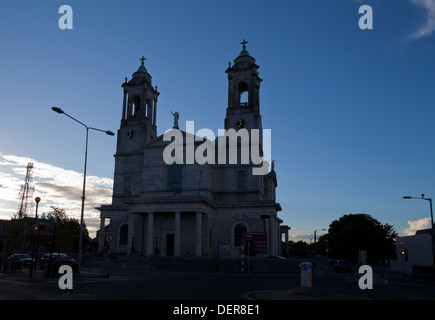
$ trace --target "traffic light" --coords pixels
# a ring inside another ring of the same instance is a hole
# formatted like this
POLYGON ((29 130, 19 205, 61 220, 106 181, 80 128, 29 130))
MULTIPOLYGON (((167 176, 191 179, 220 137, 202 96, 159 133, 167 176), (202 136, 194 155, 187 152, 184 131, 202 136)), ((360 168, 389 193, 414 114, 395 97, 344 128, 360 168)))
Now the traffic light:
POLYGON ((34 226, 34 231, 38 231, 39 230, 39 226, 37 225, 34 226))
POLYGON ((401 252, 402 256, 404 256, 405 261, 408 261, 408 251, 406 247, 403 251, 403 248, 401 252))

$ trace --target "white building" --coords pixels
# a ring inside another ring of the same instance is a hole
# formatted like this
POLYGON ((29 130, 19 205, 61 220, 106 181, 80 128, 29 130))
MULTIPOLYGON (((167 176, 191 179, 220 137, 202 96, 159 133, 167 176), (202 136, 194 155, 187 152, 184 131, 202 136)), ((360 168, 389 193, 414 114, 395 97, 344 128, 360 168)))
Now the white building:
POLYGON ((390 266, 391 270, 412 274, 412 266, 433 266, 433 260, 432 245, 430 229, 426 229, 424 230, 418 230, 415 235, 411 236, 396 237, 396 246, 397 260, 390 260, 390 266))
MULTIPOLYGON (((200 147, 206 146, 218 149, 218 142, 199 139, 183 131, 184 149, 180 160, 183 164, 166 164, 163 158, 164 151, 172 142, 157 134, 157 101, 160 93, 152 85, 152 79, 143 62, 129 81, 123 82, 124 95, 121 122, 117 135, 117 150, 115 156, 114 183, 112 204, 100 206, 101 222, 99 237, 99 252, 103 250, 105 236, 110 235, 113 240, 110 244, 111 252, 130 252, 133 247, 136 254, 152 255, 156 246, 162 256, 215 256, 218 242, 230 249, 230 256, 235 257, 239 255, 241 242, 245 232, 261 232, 267 234, 267 253, 271 255, 281 254, 281 238, 279 212, 281 208, 276 199, 277 176, 273 167, 264 175, 253 175, 253 168, 260 167, 250 162, 246 164, 200 164, 196 161, 189 165, 187 159, 200 147), (189 150, 184 144, 189 137, 195 143, 189 150)), ((262 130, 259 95, 261 79, 254 58, 249 55, 243 41, 243 50, 226 71, 228 75, 228 102, 224 124, 224 129, 257 129, 262 130), (241 101, 241 95, 247 92, 247 101, 241 101)), ((174 131, 178 131, 178 112, 174 117, 174 131)))

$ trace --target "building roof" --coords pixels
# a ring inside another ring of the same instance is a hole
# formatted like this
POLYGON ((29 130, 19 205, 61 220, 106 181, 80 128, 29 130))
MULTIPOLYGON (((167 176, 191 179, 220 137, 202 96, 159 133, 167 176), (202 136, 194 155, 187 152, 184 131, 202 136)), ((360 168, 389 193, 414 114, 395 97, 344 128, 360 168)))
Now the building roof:
POLYGON ((431 229, 429 228, 427 229, 417 230, 415 234, 417 235, 420 234, 429 234, 431 233, 431 229))

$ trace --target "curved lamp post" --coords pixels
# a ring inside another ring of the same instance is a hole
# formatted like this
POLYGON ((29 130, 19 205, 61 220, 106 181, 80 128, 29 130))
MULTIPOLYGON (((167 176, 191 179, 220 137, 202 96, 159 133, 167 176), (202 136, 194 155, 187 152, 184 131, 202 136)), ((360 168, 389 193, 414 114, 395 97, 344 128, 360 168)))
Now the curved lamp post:
POLYGON ((77 122, 86 128, 86 140, 85 151, 84 170, 83 187, 82 194, 81 217, 80 224, 78 256, 78 271, 79 273, 81 268, 82 252, 82 239, 83 233, 84 211, 85 193, 86 177, 87 159, 88 137, 89 130, 93 130, 103 132, 111 136, 116 135, 108 129, 107 131, 91 127, 89 127, 80 121, 71 116, 66 113, 60 108, 56 107, 52 107, 52 110, 57 113, 66 115, 68 117, 77 122))

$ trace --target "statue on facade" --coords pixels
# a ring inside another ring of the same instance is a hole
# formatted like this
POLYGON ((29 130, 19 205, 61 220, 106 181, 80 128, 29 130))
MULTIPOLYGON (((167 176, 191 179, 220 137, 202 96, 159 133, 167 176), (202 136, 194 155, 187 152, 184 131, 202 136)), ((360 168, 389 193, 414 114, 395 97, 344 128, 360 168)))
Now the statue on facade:
POLYGON ((171 112, 174 117, 174 124, 173 128, 177 129, 179 128, 178 126, 179 116, 179 112, 175 112, 174 114, 171 110, 171 112))

